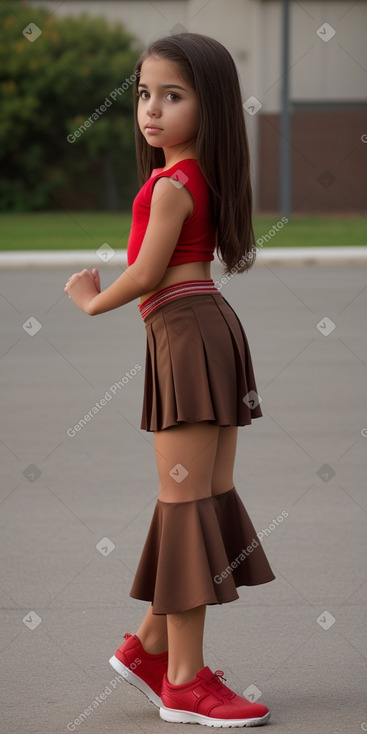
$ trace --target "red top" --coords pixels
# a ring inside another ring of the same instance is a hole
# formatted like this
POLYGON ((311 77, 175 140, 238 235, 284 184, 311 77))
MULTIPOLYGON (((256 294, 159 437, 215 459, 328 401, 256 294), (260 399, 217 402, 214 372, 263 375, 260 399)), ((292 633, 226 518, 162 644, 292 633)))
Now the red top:
POLYGON ((213 260, 216 241, 216 228, 213 221, 210 204, 210 191, 208 185, 196 159, 183 159, 165 171, 161 168, 153 169, 150 177, 141 188, 134 200, 132 208, 133 219, 127 246, 127 255, 128 265, 134 263, 138 255, 148 225, 152 195, 155 182, 162 177, 170 177, 176 179, 178 188, 184 185, 192 195, 194 202, 194 207, 191 215, 184 221, 176 247, 169 262, 168 267, 190 262, 213 260))

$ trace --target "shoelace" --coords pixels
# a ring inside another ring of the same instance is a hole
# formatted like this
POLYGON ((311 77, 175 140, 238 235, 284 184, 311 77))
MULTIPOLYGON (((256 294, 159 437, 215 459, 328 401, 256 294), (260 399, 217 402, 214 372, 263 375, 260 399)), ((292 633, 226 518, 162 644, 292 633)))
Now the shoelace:
POLYGON ((208 681, 209 684, 214 685, 216 691, 219 695, 227 698, 231 698, 235 695, 222 681, 226 680, 224 677, 224 672, 220 670, 214 671, 214 673, 212 678, 208 681))
POLYGON ((227 680, 224 677, 224 671, 218 670, 216 671, 215 671, 214 675, 218 677, 216 678, 221 678, 223 682, 224 681, 227 680))

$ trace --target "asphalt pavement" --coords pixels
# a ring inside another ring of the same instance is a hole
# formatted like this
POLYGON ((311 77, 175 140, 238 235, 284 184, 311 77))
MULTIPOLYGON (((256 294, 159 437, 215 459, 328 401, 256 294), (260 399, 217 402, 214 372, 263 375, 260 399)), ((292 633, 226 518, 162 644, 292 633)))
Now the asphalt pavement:
MULTIPOLYGON (((0 730, 6 734, 66 734, 69 730, 84 734, 171 734, 183 730, 183 725, 166 723, 146 697, 116 675, 107 662, 126 632, 135 633, 149 605, 128 596, 156 501, 158 484, 152 435, 140 430, 145 354, 144 326, 135 302, 107 314, 88 318, 64 295, 63 286, 73 269, 6 269, 0 272, 1 320, 1 411, 0 452, 2 472, 0 511, 2 562, 0 588, 1 628, 0 665, 2 685, 0 730)), ((260 587, 241 587, 236 602, 208 607, 204 645, 205 663, 213 670, 223 670, 226 682, 236 692, 269 705, 272 716, 265 729, 278 734, 357 734, 367 730, 366 537, 367 498, 366 493, 367 418, 366 409, 366 265, 255 265, 246 275, 236 276, 222 284, 222 293, 239 314, 250 344, 263 416, 239 431, 235 484, 253 521, 277 579, 260 587)), ((122 270, 101 266, 103 288, 110 284, 122 270)), ((219 265, 214 265, 213 279, 220 279, 219 265)), ((183 732, 198 731, 198 726, 186 725, 183 732)))

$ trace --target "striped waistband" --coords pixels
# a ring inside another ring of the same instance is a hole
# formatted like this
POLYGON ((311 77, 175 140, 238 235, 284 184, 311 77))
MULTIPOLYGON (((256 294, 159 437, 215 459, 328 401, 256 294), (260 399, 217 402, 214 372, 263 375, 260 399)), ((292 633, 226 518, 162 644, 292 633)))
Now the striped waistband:
POLYGON ((219 292, 213 281, 214 280, 195 280, 178 283, 163 289, 154 294, 138 305, 143 320, 159 307, 165 303, 184 296, 206 293, 219 292))

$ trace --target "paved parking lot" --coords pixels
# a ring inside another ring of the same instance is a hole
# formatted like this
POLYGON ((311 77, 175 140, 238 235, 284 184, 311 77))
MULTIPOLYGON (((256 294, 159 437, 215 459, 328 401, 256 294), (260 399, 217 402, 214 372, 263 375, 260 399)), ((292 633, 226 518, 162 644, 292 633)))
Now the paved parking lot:
MULTIPOLYGON (((145 344, 144 326, 135 302, 115 311, 92 318, 78 311, 62 290, 71 269, 1 270, 0 291, 2 308, 0 362, 2 399, 0 441, 2 476, 0 501, 2 542, 1 599, 1 731, 7 734, 115 733, 150 734, 180 731, 180 726, 161 721, 157 710, 145 697, 114 674, 107 661, 127 631, 134 633, 149 604, 129 598, 129 591, 156 500, 157 483, 152 436, 140 430, 145 344)), ((270 585, 239 589, 240 599, 228 605, 208 607, 205 641, 205 662, 214 670, 223 670, 229 686, 241 694, 255 691, 273 712, 267 728, 275 734, 357 734, 367 730, 366 539, 366 458, 367 436, 366 393, 366 266, 315 266, 256 265, 247 275, 233 277, 221 291, 239 314, 249 340, 264 417, 240 430, 235 480, 237 488, 261 537, 276 578, 270 585)), ((108 269, 102 273, 103 288, 115 279, 120 271, 108 269)), ((197 731, 197 727, 186 725, 185 732, 197 731)), ((212 277, 220 277, 217 265, 212 277)))

